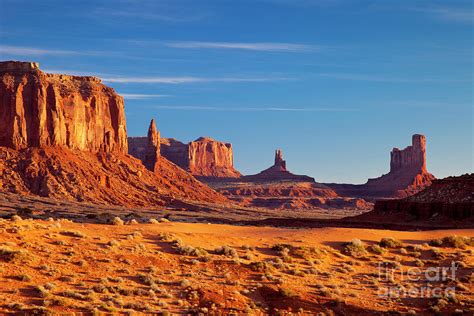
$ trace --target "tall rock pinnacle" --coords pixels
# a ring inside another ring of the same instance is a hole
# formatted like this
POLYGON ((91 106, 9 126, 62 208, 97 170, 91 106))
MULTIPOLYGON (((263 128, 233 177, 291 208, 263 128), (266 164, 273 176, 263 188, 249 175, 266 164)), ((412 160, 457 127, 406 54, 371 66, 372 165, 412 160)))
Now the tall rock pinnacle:
POLYGON ((156 120, 152 119, 149 126, 148 133, 146 150, 144 160, 144 164, 148 170, 154 171, 157 161, 160 156, 160 132, 157 130, 155 121, 156 120))
POLYGON ((281 149, 276 149, 275 154, 275 161, 274 165, 275 167, 279 167, 282 170, 286 170, 286 162, 287 161, 283 160, 283 154, 281 149))

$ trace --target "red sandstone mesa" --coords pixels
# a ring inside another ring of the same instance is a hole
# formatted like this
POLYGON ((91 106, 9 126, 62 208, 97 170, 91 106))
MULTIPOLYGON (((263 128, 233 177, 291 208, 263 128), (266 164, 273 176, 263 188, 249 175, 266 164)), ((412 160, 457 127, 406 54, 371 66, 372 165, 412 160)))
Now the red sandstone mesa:
POLYGON ((5 146, 16 149, 22 149, 30 147, 59 146, 94 152, 102 151, 109 152, 113 151, 127 153, 127 146, 126 125, 123 98, 115 93, 113 89, 102 84, 100 79, 93 77, 84 77, 49 74, 41 72, 37 63, 21 62, 0 62, 0 98, 2 105, 0 109, 0 146, 5 146))
MULTIPOLYGON (((162 156, 189 172, 196 177, 236 178, 242 176, 233 166, 233 152, 231 144, 220 142, 208 137, 201 137, 187 144, 184 144, 172 138, 162 138, 160 142, 160 152, 162 156)), ((143 155, 146 142, 150 142, 149 138, 141 137, 129 137, 129 153, 134 156, 145 161, 143 155)))
POLYGON ((144 153, 145 164, 127 154, 128 146, 123 98, 101 83, 99 78, 46 74, 39 70, 37 63, 21 62, 0 62, 0 190, 21 194, 31 194, 61 199, 127 206, 147 206, 167 205, 176 201, 228 202, 224 197, 198 181, 183 170, 165 159, 160 159, 160 136, 152 120, 144 153))
POLYGON ((412 195, 428 187, 435 178, 432 174, 427 171, 426 164, 426 137, 423 135, 416 134, 412 136, 412 145, 402 150, 395 148, 391 151, 390 172, 380 177, 368 180, 366 184, 361 185, 339 184, 326 184, 331 187, 340 195, 367 198, 371 199, 376 198, 383 198, 404 197, 412 195))

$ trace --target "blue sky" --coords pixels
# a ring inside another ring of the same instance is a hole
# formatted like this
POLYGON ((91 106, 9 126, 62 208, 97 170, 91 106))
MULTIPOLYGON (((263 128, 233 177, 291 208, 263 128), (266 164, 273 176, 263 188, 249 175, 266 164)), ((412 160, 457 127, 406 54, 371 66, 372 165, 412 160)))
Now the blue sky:
POLYGON ((290 171, 315 177, 317 181, 363 183, 369 178, 388 172, 390 149, 409 145, 413 133, 422 133, 428 137, 428 169, 438 177, 472 172, 473 162, 473 16, 472 1, 450 1, 278 0, 98 0, 42 1, 20 0, 0 0, 0 59, 38 61, 43 71, 97 75, 125 97, 128 131, 131 136, 145 135, 151 117, 156 118, 163 137, 175 137, 186 142, 204 135, 233 143, 236 168, 246 174, 255 173, 271 165, 275 148, 282 148, 290 171))

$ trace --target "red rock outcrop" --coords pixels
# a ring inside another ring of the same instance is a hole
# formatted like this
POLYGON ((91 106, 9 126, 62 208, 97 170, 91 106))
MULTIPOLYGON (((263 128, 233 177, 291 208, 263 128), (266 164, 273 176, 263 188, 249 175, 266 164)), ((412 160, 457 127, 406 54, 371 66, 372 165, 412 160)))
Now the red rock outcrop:
POLYGON ((440 222, 453 221, 469 221, 474 222, 474 174, 468 174, 458 177, 450 177, 438 180, 433 180, 432 185, 412 196, 402 199, 386 200, 376 201, 374 211, 366 215, 368 217, 386 217, 406 221, 436 221, 440 222))
MULTIPOLYGON (((186 144, 171 138, 162 138, 160 144, 161 155, 198 178, 237 178, 242 175, 233 167, 233 153, 232 144, 220 142, 208 137, 201 137, 196 140, 186 144)), ((138 138, 134 137, 129 139, 130 154, 143 160, 140 153, 143 151, 145 141, 144 138, 138 138)))
POLYGON ((141 160, 147 169, 151 171, 155 171, 155 167, 161 155, 160 150, 160 142, 161 144, 160 132, 157 130, 155 120, 151 119, 147 137, 128 137, 129 149, 129 154, 141 160))
POLYGON ((242 181, 253 182, 283 181, 308 182, 315 182, 314 178, 308 176, 302 175, 296 175, 290 172, 286 168, 286 162, 283 158, 282 150, 278 149, 275 152, 275 159, 274 165, 266 169, 255 175, 251 175, 242 177, 242 181))
POLYGON ((102 84, 100 79, 93 77, 85 77, 49 74, 43 73, 37 63, 7 61, 0 63, 0 145, 16 149, 22 149, 30 147, 60 146, 69 148, 94 152, 102 151, 127 153, 127 144, 126 125, 123 98, 112 89, 102 84))
POLYGON ((412 136, 412 145, 402 150, 395 148, 391 151, 390 172, 378 178, 369 179, 366 184, 359 185, 345 184, 326 184, 342 196, 359 197, 367 199, 388 198, 398 198, 410 196, 428 187, 435 178, 432 174, 427 171, 426 164, 426 139, 424 135, 416 134, 412 136))
POLYGON ((95 153, 70 149, 62 147, 29 148, 21 150, 16 150, 5 147, 0 147, 0 190, 25 195, 35 195, 63 200, 86 202, 97 204, 108 204, 129 207, 154 207, 173 204, 182 201, 197 202, 228 203, 227 199, 207 186, 201 183, 182 169, 165 159, 158 159, 154 172, 147 169, 141 161, 129 155, 118 153, 95 153))
POLYGON ((123 98, 112 89, 102 84, 99 78, 46 74, 40 71, 37 63, 13 62, 0 62, 0 190, 25 195, 38 195, 52 198, 129 206, 145 206, 150 207, 186 201, 227 203, 227 199, 167 160, 160 158, 160 136, 152 120, 143 152, 145 164, 127 154, 128 146, 123 98))
POLYGON ((313 209, 330 209, 335 208, 339 209, 362 210, 366 210, 371 209, 372 205, 361 199, 347 198, 342 198, 337 195, 335 191, 328 187, 315 182, 314 179, 308 176, 293 174, 287 170, 285 161, 281 149, 276 149, 275 154, 274 165, 258 174, 232 179, 206 178, 200 179, 220 193, 232 200, 246 206, 276 209, 308 210, 313 209))
POLYGON ((233 155, 232 144, 220 142, 208 137, 201 137, 193 141, 188 144, 188 169, 194 176, 215 177, 222 177, 235 178, 240 177, 240 173, 233 168, 233 155))

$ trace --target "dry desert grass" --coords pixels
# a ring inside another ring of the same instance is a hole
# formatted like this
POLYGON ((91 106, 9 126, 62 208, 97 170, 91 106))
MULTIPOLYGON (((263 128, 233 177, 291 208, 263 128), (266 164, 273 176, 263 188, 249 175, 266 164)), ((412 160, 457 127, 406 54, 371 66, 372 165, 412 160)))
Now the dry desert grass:
POLYGON ((340 313, 351 314, 388 312, 430 314, 434 312, 472 313, 474 305, 473 284, 473 230, 412 232, 340 228, 296 229, 182 223, 154 220, 143 223, 115 219, 111 225, 74 223, 68 220, 30 220, 15 216, 10 219, 0 221, 0 312, 48 313, 73 312, 94 313, 98 312, 195 313, 285 314, 290 313, 331 315, 340 313), (396 297, 386 298, 378 295, 381 288, 407 288, 419 282, 402 279, 402 272, 415 267, 423 271, 433 267, 447 267, 454 261, 458 268, 456 276, 430 285, 443 288, 451 287, 455 290, 439 297, 427 298, 396 297), (400 269, 393 275, 378 275, 379 263, 400 269))

